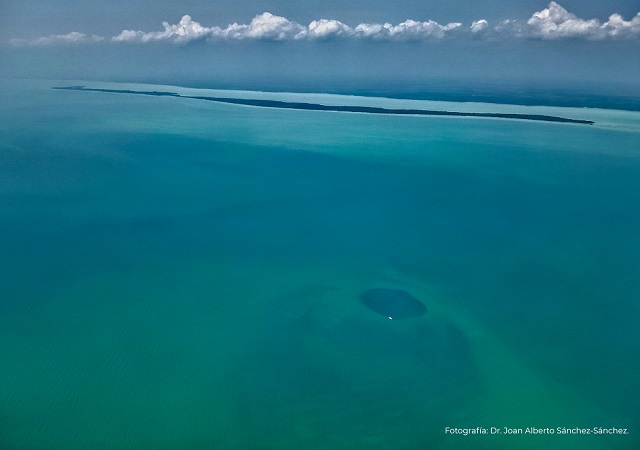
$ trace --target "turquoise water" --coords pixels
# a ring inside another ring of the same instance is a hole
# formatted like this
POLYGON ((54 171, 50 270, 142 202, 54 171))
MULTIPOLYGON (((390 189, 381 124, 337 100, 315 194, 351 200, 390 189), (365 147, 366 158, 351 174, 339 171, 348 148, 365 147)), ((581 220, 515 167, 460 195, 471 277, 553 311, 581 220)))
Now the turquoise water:
MULTIPOLYGON (((539 107, 543 113, 596 120, 593 126, 503 120, 390 116, 245 107, 182 99, 50 90, 56 82, 6 82, 0 103, 0 448, 434 448, 533 449, 537 448, 632 449, 640 447, 640 113, 539 107), (420 317, 391 321, 366 308, 360 300, 361 292, 376 288, 404 290, 424 303, 428 311, 420 317), (627 428, 629 435, 446 435, 445 427, 627 428)), ((396 100, 315 96, 332 102, 398 104, 396 100)), ((447 104, 463 108, 519 110, 507 105, 447 104)), ((292 94, 255 94, 291 101, 292 94)))

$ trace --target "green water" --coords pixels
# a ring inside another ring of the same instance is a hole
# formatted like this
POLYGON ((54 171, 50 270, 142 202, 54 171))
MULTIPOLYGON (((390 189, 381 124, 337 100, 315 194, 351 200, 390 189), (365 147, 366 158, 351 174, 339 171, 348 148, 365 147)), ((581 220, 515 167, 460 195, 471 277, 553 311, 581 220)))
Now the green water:
MULTIPOLYGON (((632 449, 640 447, 640 140, 638 113, 584 111, 602 119, 593 126, 501 120, 388 116, 244 107, 181 99, 51 90, 54 82, 5 83, 0 104, 0 449, 138 448, 335 448, 632 449), (405 290, 427 305, 425 316, 392 322, 363 306, 360 293, 378 287, 405 290), (627 428, 629 435, 536 435, 452 436, 444 433, 445 427, 627 428)), ((557 110, 569 118, 576 111, 557 110)))

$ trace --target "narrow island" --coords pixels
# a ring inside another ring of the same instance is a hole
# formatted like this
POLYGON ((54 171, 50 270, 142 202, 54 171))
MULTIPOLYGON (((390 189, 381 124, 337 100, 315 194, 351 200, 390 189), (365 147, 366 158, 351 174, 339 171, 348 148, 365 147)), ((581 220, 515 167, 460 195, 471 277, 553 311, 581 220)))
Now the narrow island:
POLYGON ((411 109, 397 109, 377 107, 328 105, 299 102, 291 102, 257 99, 247 99, 201 96, 192 96, 182 95, 174 92, 158 91, 139 91, 124 89, 111 89, 89 88, 82 86, 66 86, 62 87, 53 87, 53 89, 79 91, 160 96, 174 97, 201 100, 248 106, 302 110, 363 113, 372 114, 407 115, 436 116, 477 117, 527 120, 591 125, 595 122, 589 120, 575 119, 546 115, 509 113, 496 113, 468 112, 433 110, 411 109))

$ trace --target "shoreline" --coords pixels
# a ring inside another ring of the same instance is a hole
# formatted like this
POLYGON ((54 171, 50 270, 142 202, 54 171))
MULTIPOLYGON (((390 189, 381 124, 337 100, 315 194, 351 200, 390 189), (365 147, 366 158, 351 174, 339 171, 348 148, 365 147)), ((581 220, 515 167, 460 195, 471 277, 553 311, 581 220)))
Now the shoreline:
POLYGON ((593 125, 595 121, 537 114, 476 112, 467 112, 455 111, 397 108, 387 108, 367 106, 356 106, 326 105, 314 103, 277 101, 278 100, 246 99, 223 97, 197 96, 182 95, 176 92, 162 91, 141 91, 126 89, 116 89, 88 88, 76 85, 77 86, 64 86, 52 87, 52 89, 59 90, 112 93, 139 95, 173 97, 247 106, 302 110, 337 112, 345 112, 374 114, 425 116, 446 116, 480 118, 509 119, 578 124, 593 125))

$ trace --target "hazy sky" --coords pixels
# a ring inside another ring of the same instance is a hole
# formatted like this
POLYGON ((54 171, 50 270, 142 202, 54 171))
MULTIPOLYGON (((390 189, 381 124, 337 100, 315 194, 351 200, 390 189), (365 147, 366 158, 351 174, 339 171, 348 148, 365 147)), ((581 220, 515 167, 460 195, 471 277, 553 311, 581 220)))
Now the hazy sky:
POLYGON ((636 0, 563 0, 556 3, 527 0, 474 1, 470 0, 313 0, 301 1, 217 0, 154 1, 4 0, 0 6, 0 57, 5 62, 0 69, 0 76, 50 77, 193 82, 223 85, 279 81, 286 83, 370 84, 393 83, 416 86, 431 79, 548 82, 636 83, 640 69, 640 2, 636 0))

